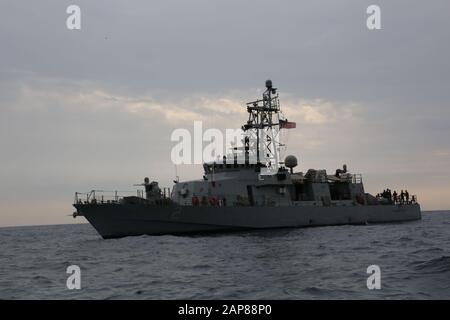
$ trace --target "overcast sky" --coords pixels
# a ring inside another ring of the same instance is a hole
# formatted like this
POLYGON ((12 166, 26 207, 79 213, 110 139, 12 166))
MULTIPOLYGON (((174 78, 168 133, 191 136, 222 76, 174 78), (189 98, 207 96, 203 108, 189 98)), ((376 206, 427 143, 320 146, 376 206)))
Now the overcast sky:
MULTIPOLYGON (((299 170, 324 168, 331 172, 346 163, 352 172, 363 174, 366 190, 376 194, 386 187, 397 189, 407 188, 411 194, 417 194, 423 210, 450 209, 450 4, 449 0, 417 1, 286 1, 183 0, 145 1, 46 1, 0 0, 0 226, 69 223, 74 192, 95 189, 130 190, 146 176, 159 181, 162 186, 170 186, 175 174, 169 151, 176 144, 170 141, 170 134, 176 128, 192 129, 194 120, 204 120, 204 128, 234 128, 246 121, 245 102, 259 97, 269 77, 279 89, 285 115, 298 125, 286 135, 289 153, 299 156, 299 170), (66 25, 66 9, 71 3, 81 6, 81 30, 67 30, 66 25), (381 30, 368 31, 366 9, 371 3, 381 6, 381 30)), ((201 178, 200 166, 182 166, 177 169, 181 179, 201 178)))

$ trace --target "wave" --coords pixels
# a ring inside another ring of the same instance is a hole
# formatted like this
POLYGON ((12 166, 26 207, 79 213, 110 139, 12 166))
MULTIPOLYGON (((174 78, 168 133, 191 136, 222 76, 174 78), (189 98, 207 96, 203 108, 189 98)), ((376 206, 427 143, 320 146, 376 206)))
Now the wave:
POLYGON ((315 294, 317 295, 324 294, 328 291, 327 290, 316 287, 307 287, 302 290, 302 292, 310 294, 315 294))
POLYGON ((399 238, 395 241, 407 242, 412 241, 413 241, 413 239, 407 236, 403 236, 399 238))
POLYGON ((434 248, 423 248, 413 251, 412 254, 431 253, 437 253, 445 251, 441 248, 436 247, 434 248))
POLYGON ((415 270, 428 273, 433 273, 433 274, 450 272, 450 256, 440 256, 442 257, 432 259, 425 261, 417 261, 412 263, 412 266, 415 270))

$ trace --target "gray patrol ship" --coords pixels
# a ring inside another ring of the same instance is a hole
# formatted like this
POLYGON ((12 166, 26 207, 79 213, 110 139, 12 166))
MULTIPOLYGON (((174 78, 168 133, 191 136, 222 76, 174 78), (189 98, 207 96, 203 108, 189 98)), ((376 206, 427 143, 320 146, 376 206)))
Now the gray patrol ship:
POLYGON ((156 235, 235 231, 239 230, 378 223, 409 221, 421 219, 421 212, 416 196, 397 197, 388 190, 375 196, 365 192, 361 174, 351 174, 345 165, 330 175, 324 170, 309 169, 305 172, 294 171, 298 159, 290 154, 281 162, 280 153, 285 146, 279 141, 281 131, 297 127, 295 123, 287 121, 281 110, 277 90, 268 79, 262 99, 247 103, 248 120, 242 127, 242 146, 232 148, 232 152, 220 160, 204 163, 204 175, 202 179, 183 182, 176 180, 171 192, 169 188, 160 189, 158 183, 145 178, 141 189, 134 196, 123 196, 116 192, 110 194, 97 190, 75 194, 74 217, 84 216, 104 239, 136 235, 156 235))

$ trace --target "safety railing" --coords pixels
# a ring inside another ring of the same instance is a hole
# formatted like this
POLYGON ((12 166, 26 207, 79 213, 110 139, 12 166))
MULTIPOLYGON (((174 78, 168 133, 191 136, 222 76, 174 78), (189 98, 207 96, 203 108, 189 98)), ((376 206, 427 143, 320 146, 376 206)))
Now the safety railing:
POLYGON ((96 190, 92 190, 89 192, 75 192, 74 204, 78 204, 85 203, 83 204, 98 203, 117 203, 125 197, 131 196, 135 196, 140 198, 144 198, 144 190, 128 191, 114 191, 96 190))
MULTIPOLYGON (((140 198, 145 200, 145 195, 144 190, 139 190, 134 191, 122 191, 114 190, 116 191, 96 190, 92 190, 88 192, 76 192, 75 194, 74 203, 76 204, 111 203, 119 203, 123 198, 132 196, 140 198)), ((170 188, 163 188, 160 192, 160 199, 163 200, 170 199, 171 197, 170 188)))
POLYGON ((400 198, 402 197, 398 196, 395 199, 392 195, 390 198, 381 196, 377 196, 378 201, 382 204, 394 204, 399 205, 410 204, 414 204, 418 203, 417 195, 413 195, 409 197, 400 198))
POLYGON ((393 203, 396 204, 413 204, 418 203, 417 195, 413 195, 409 197, 400 198, 402 197, 398 196, 397 197, 396 199, 392 198, 393 203))

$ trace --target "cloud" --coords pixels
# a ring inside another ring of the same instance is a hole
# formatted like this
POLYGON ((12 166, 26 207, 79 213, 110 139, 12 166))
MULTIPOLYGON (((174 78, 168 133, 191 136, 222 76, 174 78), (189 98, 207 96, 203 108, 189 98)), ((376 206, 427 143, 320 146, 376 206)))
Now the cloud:
POLYGON ((450 149, 439 149, 434 151, 433 150, 432 155, 439 157, 450 157, 450 149))
MULTIPOLYGON (((92 112, 125 112, 147 119, 158 118, 173 126, 185 126, 194 121, 203 121, 207 124, 215 124, 220 126, 233 128, 244 121, 246 114, 245 102, 251 97, 257 98, 251 90, 230 93, 219 95, 205 92, 178 97, 177 101, 169 97, 156 98, 150 94, 140 95, 125 95, 103 88, 99 83, 67 82, 62 84, 61 80, 51 79, 37 79, 27 82, 21 82, 16 90, 17 94, 14 108, 38 111, 52 107, 60 109, 69 108, 76 109, 83 108, 92 112)), ((341 105, 319 99, 308 100, 296 98, 287 93, 285 97, 281 96, 282 110, 287 117, 300 124, 322 125, 334 123, 338 121, 353 122, 359 120, 354 111, 358 109, 357 104, 352 103, 341 105)), ((3 109, 12 107, 4 102, 3 109)))
POLYGON ((360 107, 355 103, 349 103, 345 105, 333 103, 329 101, 325 101, 321 99, 307 100, 302 99, 295 102, 288 100, 284 103, 284 109, 286 114, 300 122, 307 124, 317 124, 319 125, 333 123, 339 121, 344 121, 349 122, 358 121, 359 119, 356 112, 360 107))

